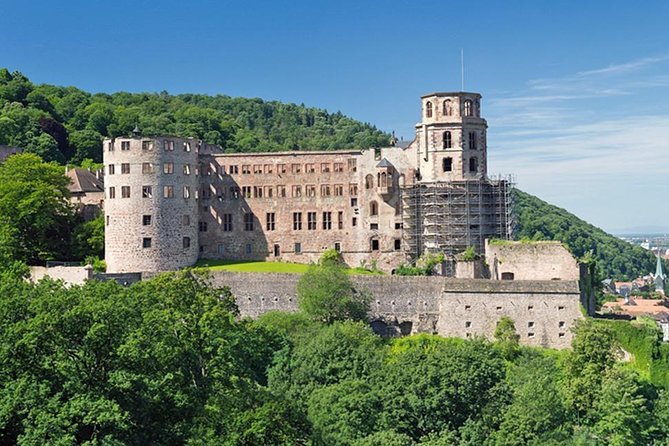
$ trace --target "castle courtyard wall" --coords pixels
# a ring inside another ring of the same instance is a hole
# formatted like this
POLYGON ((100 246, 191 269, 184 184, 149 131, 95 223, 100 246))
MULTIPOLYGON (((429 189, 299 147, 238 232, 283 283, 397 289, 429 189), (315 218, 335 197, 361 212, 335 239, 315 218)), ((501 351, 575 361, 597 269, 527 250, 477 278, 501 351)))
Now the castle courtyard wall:
MULTIPOLYGON (((524 345, 557 348, 565 348, 570 345, 572 337, 571 329, 575 320, 583 317, 580 307, 580 294, 578 281, 530 281, 516 282, 506 281, 451 279, 433 276, 423 277, 388 276, 351 276, 356 290, 368 292, 371 296, 369 320, 376 330, 386 334, 402 334, 431 333, 451 337, 467 338, 481 336, 492 340, 496 325, 501 317, 506 316, 514 320, 520 343, 524 345)), ((256 318, 269 311, 297 311, 297 286, 300 274, 212 272, 212 282, 217 286, 228 286, 235 297, 242 316, 256 318)))

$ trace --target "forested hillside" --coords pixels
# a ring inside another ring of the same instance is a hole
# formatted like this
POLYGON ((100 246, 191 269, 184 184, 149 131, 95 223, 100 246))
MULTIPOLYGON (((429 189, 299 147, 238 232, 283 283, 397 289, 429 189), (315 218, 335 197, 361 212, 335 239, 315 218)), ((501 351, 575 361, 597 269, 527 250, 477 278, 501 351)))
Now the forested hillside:
POLYGON ((632 279, 655 271, 656 259, 651 252, 640 247, 632 245, 588 223, 563 209, 545 202, 536 197, 516 189, 513 196, 516 219, 516 239, 545 240, 557 240, 565 243, 575 256, 582 257, 591 250, 602 278, 610 277, 621 280, 632 279))
POLYGON ((0 144, 19 146, 49 161, 80 163, 86 157, 100 163, 102 157, 101 138, 110 136, 128 135, 137 124, 145 135, 175 135, 201 138, 212 144, 219 144, 232 152, 366 148, 387 145, 390 136, 370 125, 358 122, 338 112, 330 113, 324 110, 274 101, 267 102, 260 99, 234 98, 222 95, 211 96, 191 94, 171 95, 166 92, 157 93, 137 93, 91 94, 74 87, 63 87, 44 84, 35 85, 21 73, 0 69, 0 144))

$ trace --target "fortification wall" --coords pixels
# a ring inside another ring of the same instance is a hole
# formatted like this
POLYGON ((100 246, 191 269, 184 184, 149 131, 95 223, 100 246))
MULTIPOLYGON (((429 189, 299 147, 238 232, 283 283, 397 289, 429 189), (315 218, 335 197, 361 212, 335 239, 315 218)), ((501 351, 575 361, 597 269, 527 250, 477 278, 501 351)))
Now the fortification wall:
POLYGON ((580 293, 577 281, 494 281, 484 280, 447 280, 440 302, 439 319, 437 330, 440 335, 467 338, 475 336, 482 336, 492 340, 498 321, 505 316, 513 319, 520 343, 524 345, 557 348, 566 348, 571 344, 572 334, 570 330, 575 320, 583 317, 580 308, 580 293))
POLYGON ((39 266, 31 266, 30 271, 31 281, 36 282, 46 277, 49 277, 55 280, 63 280, 66 285, 83 285, 85 281, 91 278, 93 274, 93 269, 89 266, 57 266, 48 268, 39 266))
POLYGON ((512 280, 580 280, 580 271, 578 262, 568 250, 559 242, 548 241, 544 242, 533 242, 529 243, 505 241, 501 243, 490 243, 486 241, 486 260, 491 270, 491 278, 497 280, 505 278, 505 273, 512 274, 512 280))
MULTIPOLYGON (((574 281, 506 281, 447 279, 440 277, 352 276, 356 289, 370 293, 372 297, 369 317, 374 330, 383 334, 435 333, 445 336, 469 337, 480 336, 492 339, 497 321, 505 315, 514 320, 521 344, 557 348, 569 347, 572 337, 570 330, 575 319, 581 318, 578 283, 574 281)), ((271 310, 297 311, 297 285, 300 275, 281 274, 215 272, 211 276, 216 286, 228 286, 235 297, 242 316, 255 318, 271 310)))

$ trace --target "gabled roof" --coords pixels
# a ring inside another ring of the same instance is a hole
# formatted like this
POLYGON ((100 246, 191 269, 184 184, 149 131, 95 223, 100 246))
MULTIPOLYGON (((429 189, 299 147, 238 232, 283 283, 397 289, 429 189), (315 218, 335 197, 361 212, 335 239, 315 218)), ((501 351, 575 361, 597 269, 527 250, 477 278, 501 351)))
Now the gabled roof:
POLYGON ((390 168, 395 167, 385 158, 384 158, 375 166, 378 168, 390 168))
POLYGON ((78 168, 67 170, 66 175, 72 180, 72 184, 68 187, 71 193, 104 192, 104 185, 102 180, 97 178, 95 174, 86 169, 78 168))

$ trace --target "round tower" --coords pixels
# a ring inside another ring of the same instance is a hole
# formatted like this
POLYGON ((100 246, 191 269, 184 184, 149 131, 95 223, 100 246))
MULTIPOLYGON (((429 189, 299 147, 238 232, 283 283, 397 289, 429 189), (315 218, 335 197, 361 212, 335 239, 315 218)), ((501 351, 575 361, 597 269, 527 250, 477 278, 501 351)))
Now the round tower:
POLYGON ((107 272, 112 273, 174 270, 193 265, 198 259, 198 162, 199 140, 180 138, 141 138, 137 130, 132 137, 105 140, 103 144, 105 171, 105 258, 107 265, 107 272))
POLYGON ((429 94, 421 97, 422 105, 422 120, 416 125, 417 161, 423 181, 446 181, 485 178, 487 173, 487 139, 486 135, 487 125, 486 120, 480 117, 480 107, 481 95, 477 93, 461 92, 442 92, 429 94))

